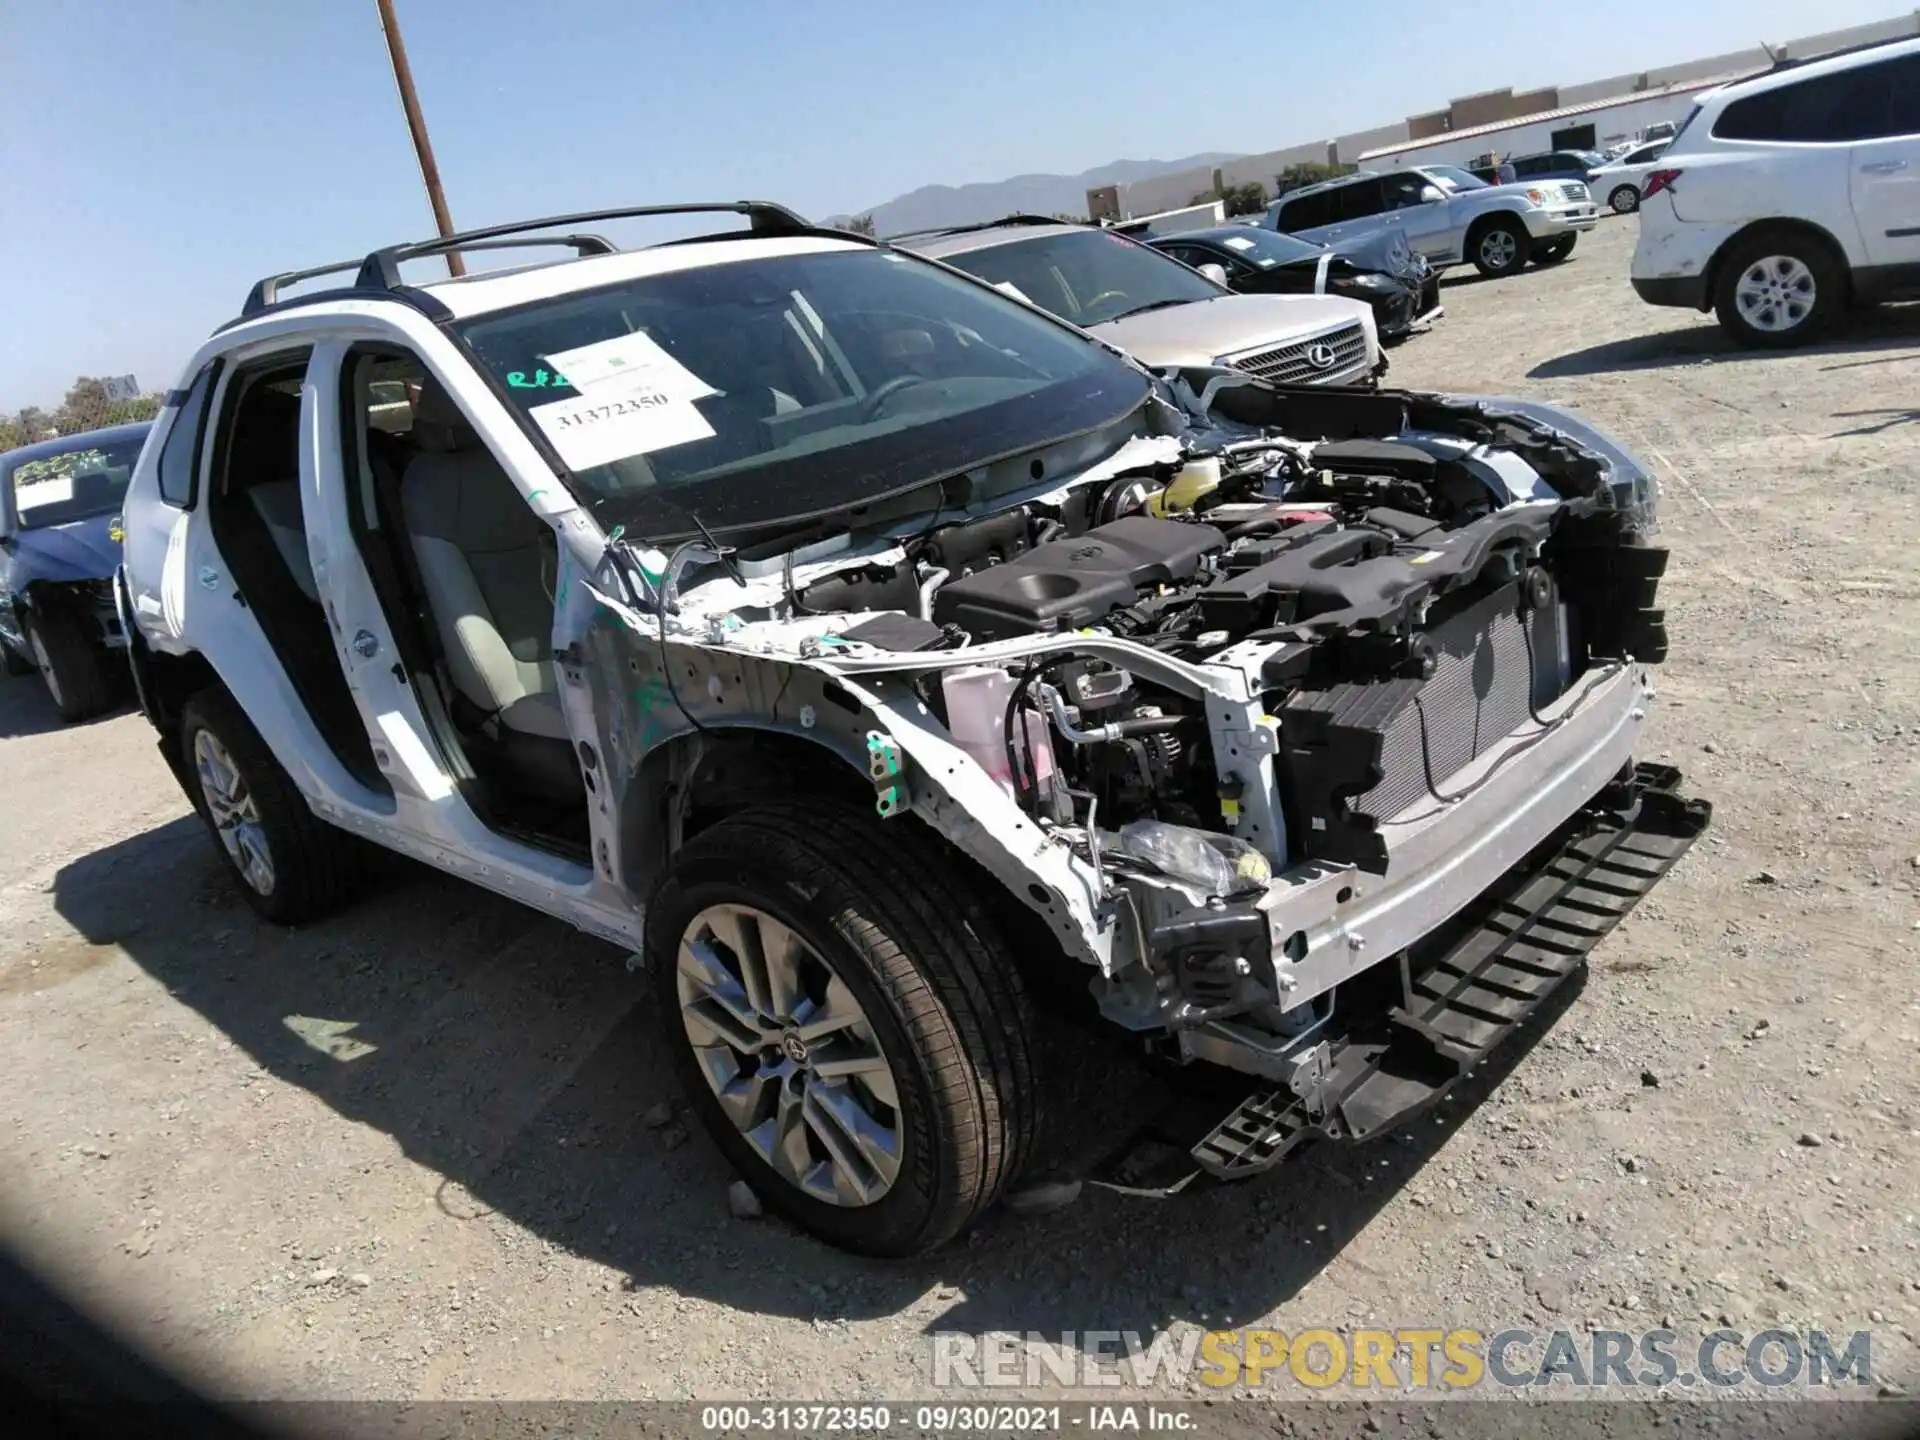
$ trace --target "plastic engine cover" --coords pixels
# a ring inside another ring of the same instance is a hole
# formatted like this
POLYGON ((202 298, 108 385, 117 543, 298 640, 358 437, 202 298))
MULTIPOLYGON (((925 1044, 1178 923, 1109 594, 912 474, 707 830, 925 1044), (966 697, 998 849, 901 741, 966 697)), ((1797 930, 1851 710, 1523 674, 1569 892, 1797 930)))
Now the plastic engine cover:
POLYGON ((1080 536, 1051 542, 999 565, 945 584, 935 595, 934 620, 960 626, 980 642, 1085 626, 1158 586, 1191 579, 1204 555, 1224 547, 1226 537, 1212 526, 1135 515, 1089 530, 1080 536))

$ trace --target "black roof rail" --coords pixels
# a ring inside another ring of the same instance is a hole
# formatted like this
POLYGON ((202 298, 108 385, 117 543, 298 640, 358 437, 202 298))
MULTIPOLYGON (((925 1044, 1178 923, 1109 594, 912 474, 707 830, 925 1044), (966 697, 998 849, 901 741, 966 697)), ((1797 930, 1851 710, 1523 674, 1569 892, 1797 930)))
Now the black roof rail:
POLYGON ((638 206, 546 217, 476 229, 430 240, 382 248, 366 257, 267 276, 252 286, 239 317, 245 319, 280 303, 279 292, 288 286, 329 274, 356 271, 355 281, 341 294, 398 293, 403 300, 415 294, 399 277, 399 265, 407 260, 459 251, 554 245, 571 246, 581 256, 616 253, 617 247, 601 236, 582 233, 553 236, 528 236, 529 232, 608 220, 689 213, 737 213, 749 216, 752 234, 813 233, 814 227, 796 212, 770 201, 740 201, 638 206))
POLYGON ((540 218, 481 228, 431 240, 388 247, 369 254, 361 264, 355 287, 371 290, 400 288, 399 264, 407 261, 475 247, 475 243, 541 230, 610 220, 698 213, 736 213, 748 216, 752 234, 810 233, 815 228, 796 212, 770 201, 739 201, 686 203, 627 207, 540 218))
POLYGON ((1030 213, 1016 212, 996 219, 960 225, 942 226, 892 233, 882 238, 889 243, 896 240, 973 233, 1005 226, 1038 225, 1083 225, 1087 223, 1030 213))
POLYGON ((1800 57, 1784 57, 1773 60, 1769 68, 1759 74, 1770 74, 1792 69, 1809 64, 1842 57, 1920 38, 1920 30, 1912 33, 1861 42, 1815 55, 1800 57))
MULTIPOLYGON (((352 270, 361 272, 352 288, 357 291, 366 288, 364 274, 366 260, 364 258, 266 277, 254 286, 240 314, 244 319, 280 303, 279 292, 283 287, 324 275, 352 270)), ((617 252, 617 247, 604 237, 588 234, 472 241, 455 247, 462 251, 499 249, 553 245, 572 247, 579 256, 611 254, 617 252)))

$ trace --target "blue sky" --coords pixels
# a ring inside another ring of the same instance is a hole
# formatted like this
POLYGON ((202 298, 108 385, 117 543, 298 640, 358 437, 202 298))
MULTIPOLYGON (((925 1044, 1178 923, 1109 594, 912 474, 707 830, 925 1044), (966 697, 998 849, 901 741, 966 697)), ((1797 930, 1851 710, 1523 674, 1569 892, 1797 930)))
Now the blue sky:
MULTIPOLYGON (((1380 0, 1341 7, 1275 0, 1212 8, 1147 0, 783 0, 546 0, 396 0, 456 225, 662 199, 776 198, 812 215, 856 211, 928 182, 962 183, 1033 171, 1074 172, 1117 158, 1170 158, 1205 150, 1254 152, 1380 124, 1494 86, 1570 83, 1895 15, 1896 0, 1620 0, 1602 4, 1501 6, 1452 0, 1380 0)), ((263 272, 337 259, 433 231, 370 0, 0 0, 0 304, 10 339, 0 350, 0 411, 55 402, 76 373, 131 373, 160 389, 263 272)))

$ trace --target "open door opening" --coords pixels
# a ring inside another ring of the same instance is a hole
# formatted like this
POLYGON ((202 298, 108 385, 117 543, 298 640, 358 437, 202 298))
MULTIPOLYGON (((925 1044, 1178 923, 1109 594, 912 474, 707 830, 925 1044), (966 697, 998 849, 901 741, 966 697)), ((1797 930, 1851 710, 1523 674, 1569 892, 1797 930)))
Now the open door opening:
POLYGON ((451 779, 485 824, 503 833, 585 861, 589 850, 588 814, 580 767, 564 720, 551 648, 558 560, 554 532, 527 505, 523 496, 454 401, 416 356, 389 346, 359 346, 347 354, 341 379, 349 519, 408 676, 451 779))
POLYGON ((251 610, 317 730, 344 767, 364 785, 386 795, 392 789, 375 761, 372 745, 345 678, 310 564, 301 497, 299 447, 302 398, 309 353, 303 350, 235 372, 225 393, 207 497, 209 528, 233 583, 232 599, 251 610))

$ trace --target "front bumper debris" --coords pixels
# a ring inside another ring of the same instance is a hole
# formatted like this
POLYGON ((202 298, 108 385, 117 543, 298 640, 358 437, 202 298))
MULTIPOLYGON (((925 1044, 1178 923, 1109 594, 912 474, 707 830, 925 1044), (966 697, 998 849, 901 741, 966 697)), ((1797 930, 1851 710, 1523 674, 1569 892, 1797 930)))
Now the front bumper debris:
POLYGON ((1259 1081, 1233 1095, 1187 1093, 1173 1083, 1161 1111, 1088 1177, 1098 1184, 1133 1193, 1165 1196, 1199 1181, 1238 1180, 1271 1169, 1302 1144, 1315 1138, 1361 1140, 1393 1127, 1433 1105, 1580 970, 1588 954, 1688 850, 1710 821, 1710 804, 1678 795, 1679 773, 1670 767, 1641 765, 1626 784, 1609 788, 1537 853, 1482 896, 1465 930, 1438 958, 1412 959, 1399 967, 1400 1002, 1348 1015, 1343 1030, 1326 1038, 1325 1056, 1310 1087, 1259 1081))

